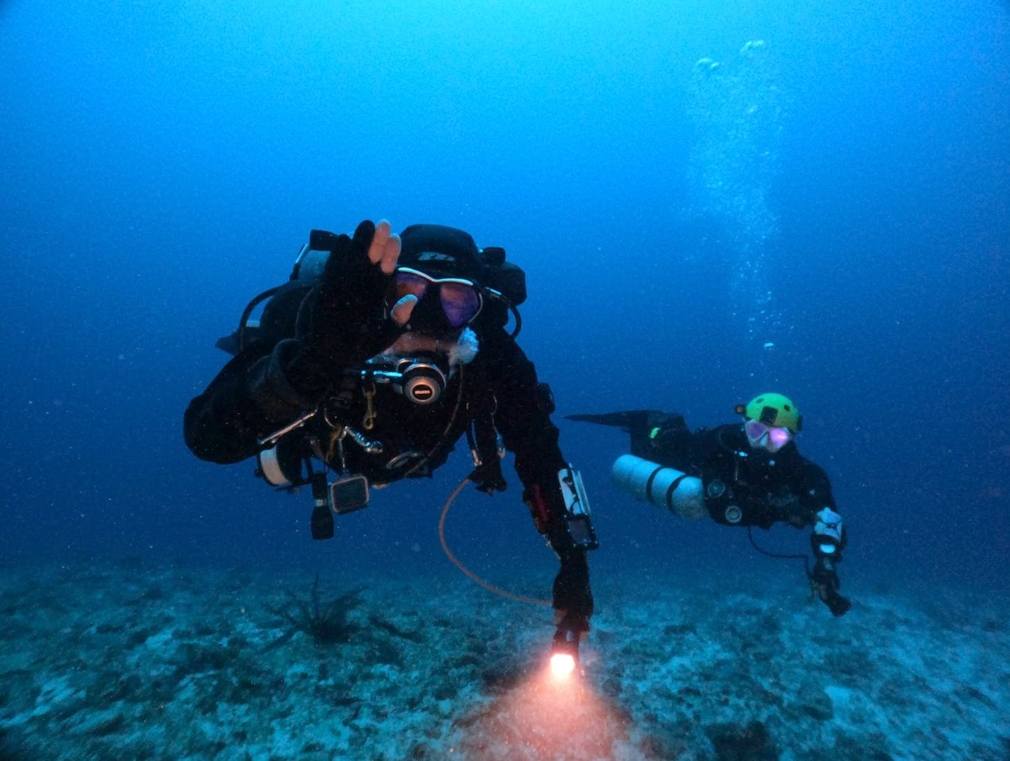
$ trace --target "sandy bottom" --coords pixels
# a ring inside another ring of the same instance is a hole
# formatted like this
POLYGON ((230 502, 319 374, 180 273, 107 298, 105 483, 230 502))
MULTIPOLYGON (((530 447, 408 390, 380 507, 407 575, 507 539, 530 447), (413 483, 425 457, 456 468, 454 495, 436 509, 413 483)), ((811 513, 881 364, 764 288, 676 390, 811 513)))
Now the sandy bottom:
POLYGON ((1010 755, 1010 606, 1006 601, 940 590, 924 601, 882 590, 862 595, 849 615, 837 621, 793 587, 765 588, 762 596, 654 582, 601 580, 595 587, 601 605, 576 678, 555 682, 546 671, 551 610, 497 598, 451 570, 393 582, 385 576, 357 577, 352 584, 308 571, 208 570, 123 563, 114 565, 0 570, 0 759, 503 759, 1007 759, 1010 755))

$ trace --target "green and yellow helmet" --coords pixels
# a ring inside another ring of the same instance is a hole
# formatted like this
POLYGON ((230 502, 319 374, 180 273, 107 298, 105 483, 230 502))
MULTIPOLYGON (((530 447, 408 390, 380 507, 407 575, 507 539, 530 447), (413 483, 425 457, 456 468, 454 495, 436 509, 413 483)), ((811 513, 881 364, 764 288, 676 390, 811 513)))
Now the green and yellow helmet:
POLYGON ((756 420, 773 427, 786 427, 794 434, 799 432, 802 428, 802 416, 791 400, 786 396, 775 393, 765 393, 759 395, 745 405, 737 405, 734 410, 749 420, 756 420))

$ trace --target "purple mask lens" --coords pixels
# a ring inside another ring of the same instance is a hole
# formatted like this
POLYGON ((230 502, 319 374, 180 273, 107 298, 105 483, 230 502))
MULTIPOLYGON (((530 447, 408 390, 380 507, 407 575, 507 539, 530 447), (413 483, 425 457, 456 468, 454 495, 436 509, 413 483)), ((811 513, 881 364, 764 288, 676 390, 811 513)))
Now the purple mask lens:
POLYGON ((395 276, 394 283, 394 290, 390 298, 390 307, 402 298, 408 295, 412 295, 419 299, 423 296, 430 282, 430 281, 415 273, 404 271, 398 271, 395 276))
POLYGON ((480 293, 474 285, 452 281, 440 283, 440 298, 442 307, 451 326, 457 328, 466 325, 476 316, 482 306, 480 293))
POLYGON ((764 424, 758 421, 752 420, 746 422, 744 428, 749 441, 753 445, 757 444, 760 439, 768 432, 769 428, 764 424))
POLYGON ((791 433, 788 428, 780 427, 768 428, 768 449, 773 452, 777 452, 791 440, 791 433))

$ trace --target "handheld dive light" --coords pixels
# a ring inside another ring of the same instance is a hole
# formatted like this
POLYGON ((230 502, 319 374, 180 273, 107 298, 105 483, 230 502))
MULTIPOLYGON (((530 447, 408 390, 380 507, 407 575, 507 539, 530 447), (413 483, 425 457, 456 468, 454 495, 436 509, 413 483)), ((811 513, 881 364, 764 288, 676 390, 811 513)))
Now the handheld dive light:
POLYGON ((577 632, 563 629, 559 629, 554 636, 550 661, 551 671, 556 678, 566 678, 574 672, 578 662, 579 636, 577 632))

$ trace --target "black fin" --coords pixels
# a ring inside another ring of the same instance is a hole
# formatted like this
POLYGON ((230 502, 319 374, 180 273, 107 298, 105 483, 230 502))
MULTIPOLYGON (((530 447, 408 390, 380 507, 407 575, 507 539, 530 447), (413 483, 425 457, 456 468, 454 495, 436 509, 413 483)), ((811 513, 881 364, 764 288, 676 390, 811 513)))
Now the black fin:
POLYGON ((224 336, 218 339, 215 343, 215 347, 222 350, 231 355, 234 356, 239 353, 239 344, 237 332, 228 336, 224 336))
POLYGON ((653 410, 630 410, 601 414, 587 414, 565 415, 565 419, 578 422, 585 422, 622 428, 626 432, 630 433, 635 430, 647 428, 650 416, 659 411, 653 410))

